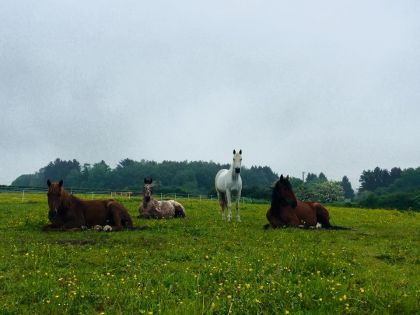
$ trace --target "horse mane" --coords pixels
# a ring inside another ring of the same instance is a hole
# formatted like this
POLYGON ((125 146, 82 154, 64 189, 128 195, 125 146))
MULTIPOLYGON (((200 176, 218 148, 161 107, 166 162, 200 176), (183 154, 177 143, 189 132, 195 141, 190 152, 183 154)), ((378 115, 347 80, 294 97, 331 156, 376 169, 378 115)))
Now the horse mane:
POLYGON ((61 206, 65 209, 71 209, 73 204, 82 202, 82 200, 72 194, 69 193, 62 188, 61 197, 61 206))
POLYGON ((271 206, 274 208, 288 205, 288 203, 285 197, 282 196, 278 191, 278 185, 281 184, 286 185, 287 188, 292 189, 290 182, 286 181, 281 182, 281 180, 278 180, 275 184, 272 191, 271 206))

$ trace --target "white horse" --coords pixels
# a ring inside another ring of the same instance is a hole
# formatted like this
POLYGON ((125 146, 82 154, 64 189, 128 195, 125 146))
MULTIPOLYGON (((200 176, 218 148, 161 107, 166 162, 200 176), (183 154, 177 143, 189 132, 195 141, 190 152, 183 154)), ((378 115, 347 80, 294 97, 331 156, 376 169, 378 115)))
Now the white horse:
POLYGON ((242 180, 240 174, 242 158, 242 149, 237 154, 236 150, 233 150, 233 162, 229 170, 225 169, 220 170, 216 175, 215 180, 215 186, 218 197, 219 203, 221 207, 222 219, 223 221, 225 218, 225 208, 229 209, 228 210, 228 221, 231 221, 232 217, 231 204, 232 196, 232 192, 235 192, 234 197, 236 197, 236 207, 237 221, 240 222, 240 216, 239 203, 241 195, 242 185, 242 180))

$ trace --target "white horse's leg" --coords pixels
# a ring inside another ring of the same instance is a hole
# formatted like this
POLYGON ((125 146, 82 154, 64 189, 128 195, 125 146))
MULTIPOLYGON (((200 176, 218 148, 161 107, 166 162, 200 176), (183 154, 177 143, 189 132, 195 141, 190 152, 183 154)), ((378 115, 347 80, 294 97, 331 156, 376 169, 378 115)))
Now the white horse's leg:
POLYGON ((241 222, 240 215, 240 205, 241 191, 239 190, 237 195, 236 202, 236 210, 237 218, 237 222, 241 222))
POLYGON ((219 204, 221 208, 221 212, 222 220, 225 220, 225 210, 224 212, 225 204, 225 195, 223 193, 219 193, 219 191, 217 191, 217 193, 219 204))
POLYGON ((226 191, 227 206, 228 212, 228 218, 227 216, 228 222, 230 222, 232 218, 231 199, 231 192, 228 188, 226 191))

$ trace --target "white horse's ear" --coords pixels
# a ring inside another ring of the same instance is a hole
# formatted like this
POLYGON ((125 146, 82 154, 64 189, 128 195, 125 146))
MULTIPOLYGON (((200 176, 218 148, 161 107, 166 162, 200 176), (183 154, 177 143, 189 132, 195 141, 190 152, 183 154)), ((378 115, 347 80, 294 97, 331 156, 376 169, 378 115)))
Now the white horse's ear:
POLYGON ((242 154, 242 150, 240 148, 239 154, 241 155, 242 154))
POLYGON ((233 153, 234 154, 236 154, 236 150, 234 148, 233 153))

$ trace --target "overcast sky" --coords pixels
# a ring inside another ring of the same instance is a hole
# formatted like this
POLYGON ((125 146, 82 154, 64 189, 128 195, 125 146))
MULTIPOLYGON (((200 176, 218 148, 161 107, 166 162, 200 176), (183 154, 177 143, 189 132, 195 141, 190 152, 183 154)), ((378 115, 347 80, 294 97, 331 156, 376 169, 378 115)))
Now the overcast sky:
POLYGON ((9 184, 19 175, 36 171, 57 157, 91 163, 104 160, 113 167, 123 158, 157 160, 210 160, 223 163, 231 162, 233 148, 242 149, 244 166, 269 165, 275 172, 301 177, 303 172, 324 172, 329 179, 340 180, 346 174, 355 186, 363 169, 420 166, 420 1, 207 1, 38 1, 2 0, 0 7, 0 184, 9 184))

